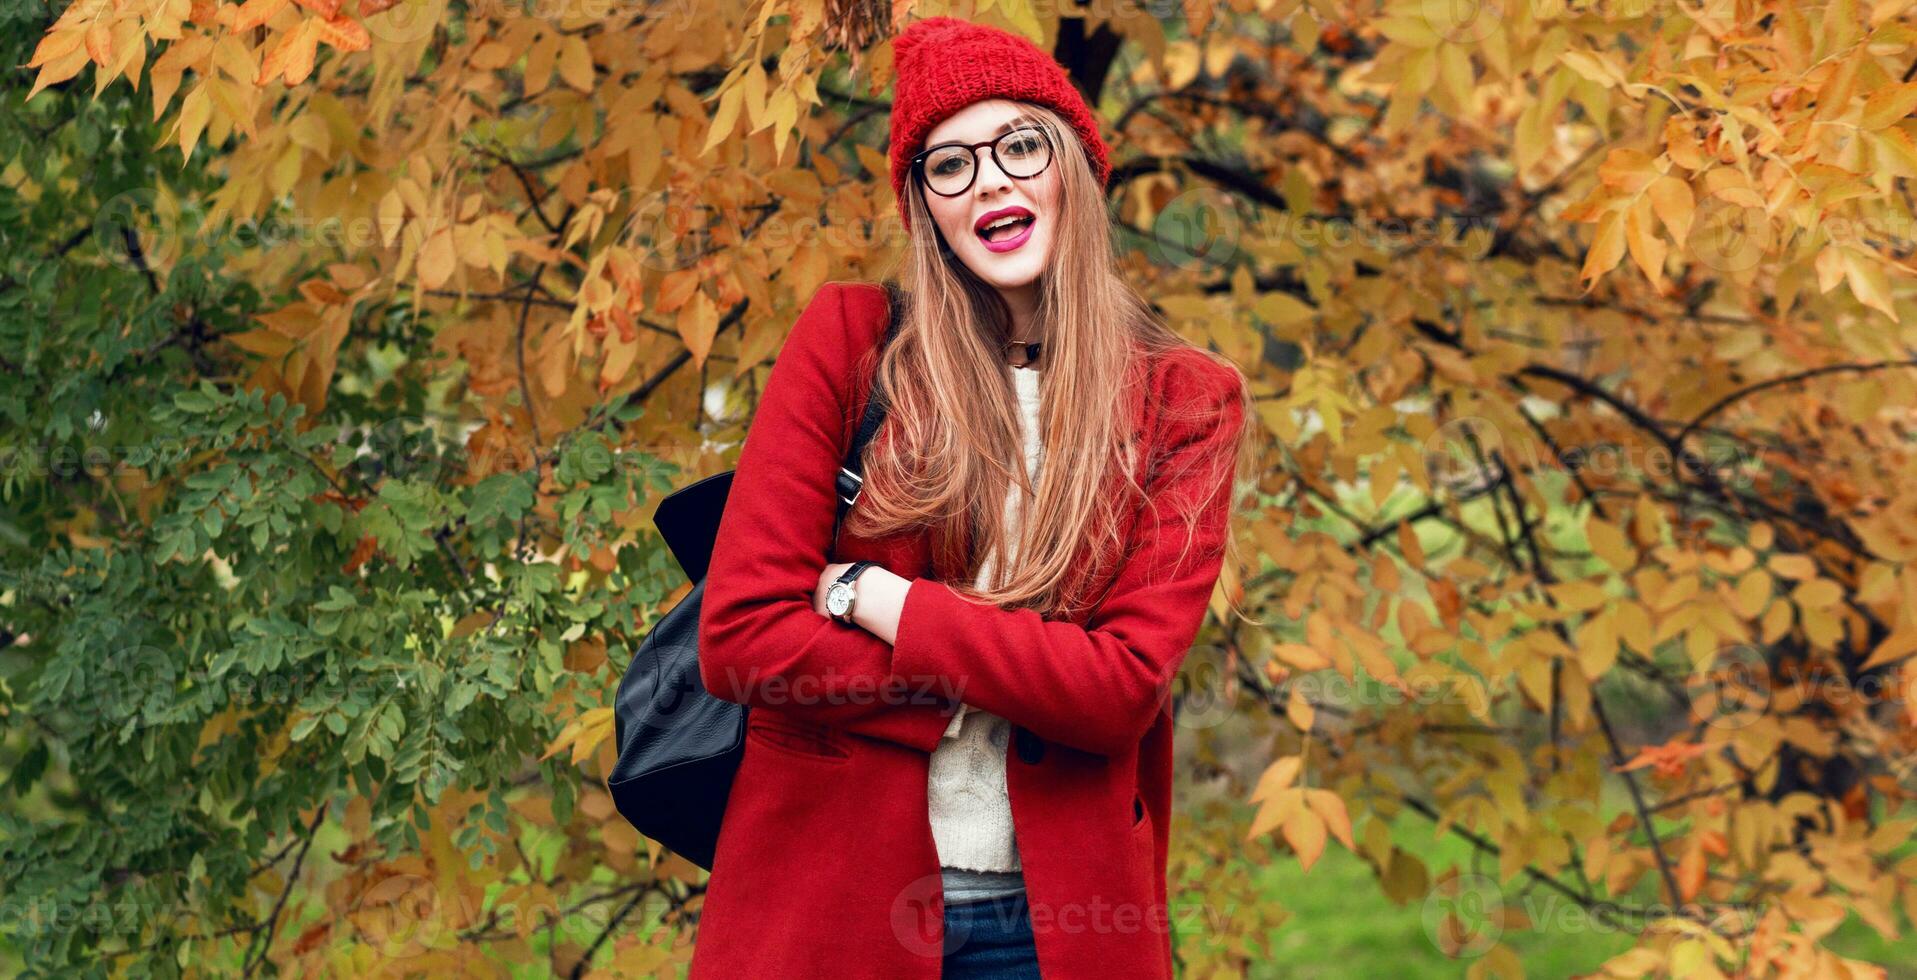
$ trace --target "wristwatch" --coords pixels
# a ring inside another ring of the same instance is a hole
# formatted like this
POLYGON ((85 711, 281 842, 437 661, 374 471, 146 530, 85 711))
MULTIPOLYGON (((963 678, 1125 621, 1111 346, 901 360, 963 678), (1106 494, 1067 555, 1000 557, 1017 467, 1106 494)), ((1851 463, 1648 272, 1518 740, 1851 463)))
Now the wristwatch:
POLYGON ((852 625, 852 613, 856 598, 855 579, 867 569, 878 563, 870 560, 860 560, 853 563, 827 589, 826 606, 831 618, 843 624, 852 625))

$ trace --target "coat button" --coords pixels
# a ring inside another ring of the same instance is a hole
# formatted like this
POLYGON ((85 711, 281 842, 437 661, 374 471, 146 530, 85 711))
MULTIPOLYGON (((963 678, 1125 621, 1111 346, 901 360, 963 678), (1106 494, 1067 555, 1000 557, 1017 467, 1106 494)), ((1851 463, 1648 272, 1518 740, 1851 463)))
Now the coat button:
POLYGON ((1042 739, 1030 731, 1021 727, 1016 730, 1015 743, 1017 753, 1020 760, 1028 764, 1037 764, 1043 757, 1045 750, 1045 745, 1042 739))

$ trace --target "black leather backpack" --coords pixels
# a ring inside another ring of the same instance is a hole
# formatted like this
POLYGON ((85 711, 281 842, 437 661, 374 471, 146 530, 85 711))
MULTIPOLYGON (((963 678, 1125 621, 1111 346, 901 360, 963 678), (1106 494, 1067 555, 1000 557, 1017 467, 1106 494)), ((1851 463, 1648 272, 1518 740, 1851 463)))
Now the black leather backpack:
MULTIPOLYGON (((695 588, 657 622, 637 648, 619 685, 614 711, 618 758, 607 783, 617 809, 639 832, 710 871, 724 811, 743 752, 748 707, 713 696, 704 688, 698 664, 698 631, 706 575, 719 522, 735 473, 729 471, 703 478, 666 496, 658 507, 654 523, 695 588)), ((834 533, 861 489, 862 452, 881 424, 886 408, 876 389, 869 400, 836 479, 837 501, 834 533)), ((898 330, 903 296, 895 283, 886 282, 890 320, 880 346, 890 342, 898 330)))

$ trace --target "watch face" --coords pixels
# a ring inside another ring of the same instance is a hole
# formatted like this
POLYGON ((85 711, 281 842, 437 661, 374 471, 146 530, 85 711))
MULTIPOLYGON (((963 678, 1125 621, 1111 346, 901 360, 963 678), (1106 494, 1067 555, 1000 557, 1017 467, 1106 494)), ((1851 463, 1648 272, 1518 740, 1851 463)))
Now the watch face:
POLYGON ((841 584, 835 584, 829 590, 826 604, 829 611, 836 615, 842 615, 849 609, 852 598, 852 591, 848 586, 841 584))

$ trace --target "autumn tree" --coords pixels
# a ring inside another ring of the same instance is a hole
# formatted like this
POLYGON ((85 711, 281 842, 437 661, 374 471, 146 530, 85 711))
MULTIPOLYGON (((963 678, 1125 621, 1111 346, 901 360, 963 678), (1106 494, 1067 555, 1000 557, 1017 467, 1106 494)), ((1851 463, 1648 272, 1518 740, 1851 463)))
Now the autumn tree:
MULTIPOLYGON (((1889 936, 1911 925, 1917 494, 1907 490, 1914 396, 1911 178, 1917 177, 1917 31, 1908 2, 1486 7, 1421 3, 876 4, 799 0, 546 9, 415 0, 123 0, 16 17, 3 42, 17 71, 0 109, 0 371, 0 528, 1 893, 17 969, 51 975, 307 972, 669 975, 690 955, 704 875, 631 831, 606 796, 613 688, 633 645, 688 588, 648 518, 665 491, 730 465, 766 371, 797 311, 822 281, 879 277, 902 241, 883 159, 894 24, 934 13, 980 18, 1041 39, 1100 109, 1116 154, 1109 198, 1129 276, 1177 328, 1236 359, 1252 379, 1269 452, 1179 706, 1184 740, 1209 760, 1226 731, 1253 734, 1265 755, 1235 777, 1239 807, 1197 807, 1173 833, 1182 898, 1237 911, 1177 939, 1188 975, 1242 974, 1283 911, 1245 888, 1243 870, 1283 846, 1309 868, 1333 839, 1373 867, 1386 900, 1433 904, 1473 887, 1508 936, 1514 895, 1542 889, 1636 939, 1605 971, 1614 976, 1868 976, 1825 941, 1850 916, 1889 936), (1393 837, 1409 821, 1461 839, 1497 869, 1477 878, 1393 837)), ((1521 972, 1499 935, 1453 910, 1436 935, 1477 976, 1521 972)))

